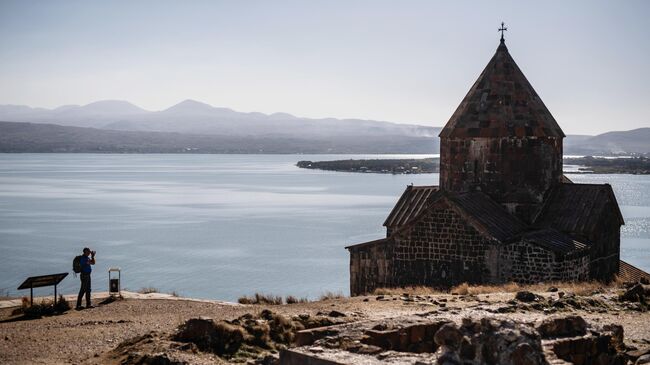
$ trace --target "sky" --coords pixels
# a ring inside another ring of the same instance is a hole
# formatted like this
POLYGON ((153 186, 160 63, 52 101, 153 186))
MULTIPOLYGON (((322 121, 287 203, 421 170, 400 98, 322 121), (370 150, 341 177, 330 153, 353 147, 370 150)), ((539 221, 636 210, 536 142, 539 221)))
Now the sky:
POLYGON ((436 126, 444 125, 496 50, 501 20, 508 28, 504 38, 511 54, 566 134, 592 134, 650 126, 650 1, 411 1, 354 0, 244 1, 12 1, 0 0, 0 103, 52 108, 68 104, 85 104, 100 100, 126 100, 148 110, 162 110, 188 98, 245 112, 285 112, 304 117, 360 118, 436 126))

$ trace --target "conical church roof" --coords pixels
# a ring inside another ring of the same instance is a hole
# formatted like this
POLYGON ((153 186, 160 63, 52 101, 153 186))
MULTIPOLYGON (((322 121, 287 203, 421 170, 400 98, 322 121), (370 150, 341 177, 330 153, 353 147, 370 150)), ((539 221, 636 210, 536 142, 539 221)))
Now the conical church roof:
POLYGON ((496 52, 441 132, 440 137, 521 137, 533 136, 542 137, 565 137, 564 133, 515 62, 509 53, 504 41, 502 40, 496 52))

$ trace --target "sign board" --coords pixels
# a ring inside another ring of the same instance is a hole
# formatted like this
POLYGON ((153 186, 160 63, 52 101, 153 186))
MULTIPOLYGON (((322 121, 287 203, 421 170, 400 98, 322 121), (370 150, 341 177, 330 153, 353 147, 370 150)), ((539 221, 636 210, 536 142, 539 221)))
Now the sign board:
POLYGON ((29 277, 16 289, 21 290, 26 289, 30 289, 30 302, 33 306, 33 288, 43 287, 48 286, 54 286, 54 305, 57 301, 57 286, 69 273, 60 273, 56 274, 37 276, 29 277))
POLYGON ((58 285, 69 273, 58 273, 60 274, 56 274, 37 276, 29 277, 16 289, 20 290, 47 286, 58 285))

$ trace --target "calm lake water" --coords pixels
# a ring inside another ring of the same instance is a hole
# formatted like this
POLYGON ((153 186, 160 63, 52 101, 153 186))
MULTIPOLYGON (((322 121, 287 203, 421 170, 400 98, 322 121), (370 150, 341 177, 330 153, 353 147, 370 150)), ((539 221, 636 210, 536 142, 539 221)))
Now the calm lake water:
MULTIPOLYGON (((294 164, 299 160, 329 160, 351 158, 402 158, 427 156, 347 155, 121 155, 91 154, 0 154, 0 289, 17 295, 16 288, 26 276, 71 271, 71 260, 86 245, 98 251, 93 277, 93 290, 107 291, 108 267, 121 266, 123 286, 131 290, 152 286, 164 292, 175 291, 185 296, 231 300, 257 291, 276 294, 315 297, 326 291, 348 293, 348 255, 344 246, 383 237, 385 232, 381 225, 407 184, 438 185, 438 174, 408 175, 387 175, 329 172, 299 169, 294 164)), ((627 222, 622 231, 622 259, 650 271, 650 176, 570 174, 574 182, 611 183, 627 222)), ((61 292, 72 293, 78 289, 78 280, 70 276, 61 284, 61 292)), ((40 295, 51 293, 51 288, 35 290, 40 295)))

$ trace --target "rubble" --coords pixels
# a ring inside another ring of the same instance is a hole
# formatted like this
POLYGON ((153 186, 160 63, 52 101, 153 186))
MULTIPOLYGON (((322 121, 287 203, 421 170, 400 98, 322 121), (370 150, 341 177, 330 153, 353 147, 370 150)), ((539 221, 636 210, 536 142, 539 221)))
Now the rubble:
POLYGON ((650 286, 642 284, 640 282, 633 285, 629 288, 622 294, 620 295, 619 299, 622 301, 646 303, 646 298, 650 297, 650 286))
POLYGON ((301 331, 296 334, 298 341, 293 348, 282 350, 279 365, 310 364, 422 364, 429 363, 450 365, 463 364, 484 364, 521 365, 550 364, 625 364, 627 360, 622 327, 615 325, 601 325, 589 324, 579 315, 551 317, 535 323, 486 316, 479 318, 465 318, 459 323, 447 319, 434 317, 408 316, 376 321, 360 322, 301 331))

